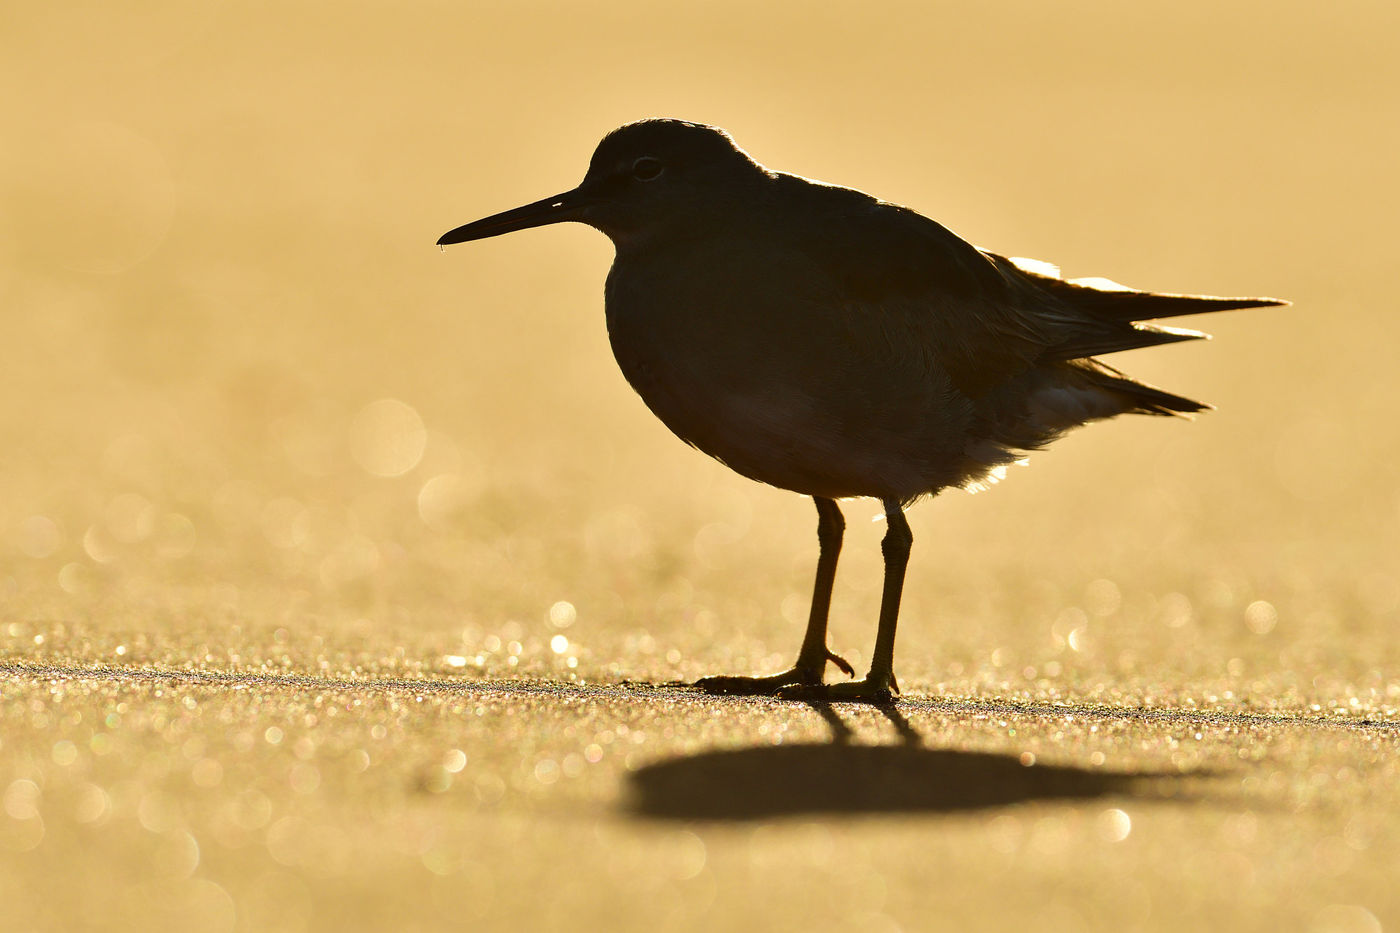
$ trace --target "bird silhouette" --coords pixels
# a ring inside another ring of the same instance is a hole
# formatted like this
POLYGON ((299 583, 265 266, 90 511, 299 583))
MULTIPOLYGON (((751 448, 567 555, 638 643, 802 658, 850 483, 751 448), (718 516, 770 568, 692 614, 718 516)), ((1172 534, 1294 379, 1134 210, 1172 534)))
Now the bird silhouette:
POLYGON ((813 497, 818 514, 819 557, 808 626, 794 667, 768 676, 714 676, 696 682, 707 691, 886 703, 898 692, 892 660, 898 610, 912 538, 903 508, 949 487, 974 488, 998 478, 1005 468, 1077 425, 1126 413, 1169 415, 1197 412, 1210 406, 1133 380, 1094 356, 1204 337, 1200 332, 1139 323, 1178 315, 1285 304, 1277 299, 1174 295, 1127 289, 1106 280, 1065 280, 1048 264, 1008 258, 977 248, 928 217, 861 192, 767 169, 715 126, 653 118, 621 126, 600 141, 583 181, 570 191, 455 228, 437 240, 441 246, 568 220, 588 224, 610 237, 617 253, 604 289, 607 329, 617 363, 648 407, 680 438, 749 478, 813 497), (836 500, 869 496, 882 501, 888 526, 882 542, 885 574, 872 666, 862 680, 823 684, 828 661, 854 677, 852 667, 827 647, 827 616, 845 523, 836 500))

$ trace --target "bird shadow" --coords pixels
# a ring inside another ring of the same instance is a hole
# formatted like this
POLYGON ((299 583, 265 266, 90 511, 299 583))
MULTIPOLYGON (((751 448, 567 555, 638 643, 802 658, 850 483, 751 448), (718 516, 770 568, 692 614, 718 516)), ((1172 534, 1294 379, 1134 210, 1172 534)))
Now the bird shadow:
POLYGON ((895 727, 902 741, 891 745, 852 745, 852 730, 827 702, 809 704, 833 729, 830 743, 796 743, 710 751, 646 765, 630 774, 628 809, 636 816, 666 819, 740 821, 805 815, 948 814, 1001 807, 1029 801, 1079 801, 1118 796, 1183 799, 1182 780, 1211 776, 1211 772, 1170 770, 1121 772, 1059 764, 1042 764, 1021 756, 923 747, 920 734, 893 705, 879 708, 895 727))

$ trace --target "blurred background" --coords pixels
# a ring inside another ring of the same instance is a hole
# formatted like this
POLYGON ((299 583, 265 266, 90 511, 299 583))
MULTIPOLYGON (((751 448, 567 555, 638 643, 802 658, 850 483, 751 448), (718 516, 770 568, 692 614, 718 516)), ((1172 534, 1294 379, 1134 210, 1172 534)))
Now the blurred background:
MULTIPOLYGON (((785 666, 799 644, 816 553, 814 509, 797 495, 752 484, 676 441, 629 390, 610 356, 601 309, 611 245, 597 232, 567 224, 439 251, 432 242, 452 226, 572 187, 604 132, 629 120, 664 115, 718 124, 765 164, 906 203, 983 247, 1154 290, 1286 297, 1293 306, 1186 319, 1217 339, 1111 358, 1134 376, 1218 406, 1192 423, 1129 417, 1074 433, 986 494, 948 493, 911 511, 915 542, 895 664, 909 694, 1392 714, 1400 703, 1400 534, 1393 266, 1400 165, 1400 5, 1374 0, 1333 4, 1226 2, 929 4, 276 3, 25 4, 8 11, 0 45, 4 137, 0 160, 0 649, 9 660, 366 675, 669 680, 785 666)), ((833 609, 833 647, 861 667, 870 659, 880 578, 878 507, 854 503, 833 609)))

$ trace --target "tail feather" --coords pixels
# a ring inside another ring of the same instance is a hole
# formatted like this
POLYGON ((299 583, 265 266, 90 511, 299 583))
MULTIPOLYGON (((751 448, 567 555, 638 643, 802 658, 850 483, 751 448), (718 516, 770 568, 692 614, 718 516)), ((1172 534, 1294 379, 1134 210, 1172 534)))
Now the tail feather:
POLYGON ((968 475, 983 483, 995 468, 1018 460, 1024 453, 1040 449, 1076 426, 1125 414, 1144 414, 1160 416, 1186 416, 1212 408, 1208 404, 1177 395, 1135 380, 1094 358, 1064 361, 1035 369, 978 400, 981 429, 965 450, 970 465, 968 475))
POLYGON ((1192 340, 1209 339, 1209 335, 1199 331, 1123 321, 1097 322, 1047 349, 1046 358, 1065 360, 1085 358, 1098 355, 1192 340))
MULTIPOLYGON (((1068 303, 1096 317, 1121 321, 1139 321, 1239 309, 1288 305, 1287 301, 1271 298, 1246 298, 1182 295, 1133 290, 1108 290, 1062 280, 1050 279, 1047 289, 1068 303)), ((1046 289, 1047 283, 1037 279, 1037 284, 1046 289)))
POLYGON ((1187 415, 1214 408, 1208 404, 1172 393, 1134 379, 1096 359, 1074 360, 1070 364, 1081 371, 1095 386, 1113 393, 1131 405, 1122 412, 1164 416, 1187 415))
POLYGON ((1221 297, 1162 293, 1128 288, 1103 278, 1065 279, 1059 276, 1057 267, 1047 263, 1014 257, 1008 260, 1023 278, 1069 305, 1101 320, 1129 322, 1238 309, 1288 305, 1287 301, 1266 297, 1221 297))

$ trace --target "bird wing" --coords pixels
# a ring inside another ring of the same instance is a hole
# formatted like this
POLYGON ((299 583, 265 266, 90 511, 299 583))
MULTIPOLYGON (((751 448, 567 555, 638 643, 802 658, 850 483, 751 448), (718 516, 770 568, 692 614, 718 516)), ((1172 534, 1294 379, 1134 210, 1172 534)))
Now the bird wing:
POLYGON ((1206 337, 1200 332, 1139 323, 1142 319, 1282 303, 1272 299, 1218 299, 1127 290, 1109 281, 1071 282, 1050 274, 1051 266, 1006 258, 977 248, 940 224, 908 208, 883 202, 851 189, 829 188, 827 215, 802 226, 801 249, 830 274, 843 304, 855 315, 890 315, 916 320, 955 387, 972 397, 1040 364, 1206 337))

